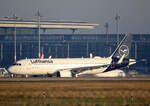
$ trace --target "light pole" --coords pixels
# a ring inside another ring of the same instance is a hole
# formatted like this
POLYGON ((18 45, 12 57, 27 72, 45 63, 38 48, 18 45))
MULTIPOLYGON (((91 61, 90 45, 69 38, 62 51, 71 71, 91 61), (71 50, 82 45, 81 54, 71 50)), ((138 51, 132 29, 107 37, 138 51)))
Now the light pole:
POLYGON ((108 34, 110 33, 108 31, 109 25, 107 21, 104 26, 106 30, 107 42, 108 44, 108 34))
POLYGON ((117 46, 119 43, 119 23, 120 17, 117 13, 115 18, 116 22, 116 28, 117 40, 117 46))
POLYGON ((68 41, 67 48, 67 58, 71 57, 70 56, 70 46, 68 41))
POLYGON ((14 14, 13 17, 15 23, 14 24, 14 61, 16 64, 16 21, 18 17, 17 18, 16 14, 14 14))
POLYGON ((1 60, 3 60, 3 44, 1 44, 1 60))
POLYGON ((88 59, 89 53, 88 55, 89 49, 89 45, 87 41, 86 47, 86 51, 87 53, 86 54, 88 59))
POLYGON ((39 60, 41 57, 40 44, 40 18, 41 16, 39 10, 38 10, 36 15, 38 18, 38 40, 39 44, 38 42, 39 47, 39 51, 38 54, 39 60))

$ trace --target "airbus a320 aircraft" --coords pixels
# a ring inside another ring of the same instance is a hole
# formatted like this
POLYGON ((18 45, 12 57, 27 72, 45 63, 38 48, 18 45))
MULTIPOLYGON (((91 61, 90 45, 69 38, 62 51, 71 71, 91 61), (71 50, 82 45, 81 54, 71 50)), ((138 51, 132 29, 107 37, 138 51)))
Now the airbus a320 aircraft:
POLYGON ((110 57, 106 58, 97 57, 91 58, 56 58, 38 59, 23 59, 18 61, 13 65, 8 68, 9 72, 13 74, 30 75, 44 75, 48 74, 51 75, 55 75, 58 77, 78 77, 79 75, 86 74, 92 74, 95 76, 100 76, 105 77, 103 76, 114 77, 118 77, 122 71, 123 70, 119 70, 120 68, 128 66, 136 63, 137 62, 133 59, 129 59, 129 55, 130 51, 132 36, 133 35, 129 34, 125 36, 116 49, 110 57))

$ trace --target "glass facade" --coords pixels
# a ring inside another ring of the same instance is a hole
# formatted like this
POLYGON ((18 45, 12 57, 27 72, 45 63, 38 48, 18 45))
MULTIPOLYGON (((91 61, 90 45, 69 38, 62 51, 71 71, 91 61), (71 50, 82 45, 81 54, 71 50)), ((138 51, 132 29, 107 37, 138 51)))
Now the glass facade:
MULTIPOLYGON (((117 42, 117 38, 116 34, 111 34, 107 35, 103 34, 41 34, 41 52, 44 53, 46 59, 47 58, 52 55, 52 58, 64 58, 68 57, 73 58, 81 58, 81 57, 85 58, 89 57, 90 52, 91 53, 95 56, 107 57, 111 55, 114 50, 115 50, 117 42)), ((130 68, 138 71, 142 73, 149 73, 150 75, 149 69, 150 71, 150 55, 149 57, 150 51, 150 34, 135 34, 133 35, 132 46, 130 56, 131 58, 142 59, 147 59, 147 62, 140 62, 130 67, 130 68)), ((28 29, 22 30, 24 29, 18 29, 17 32, 17 60, 27 58, 38 58, 38 34, 36 29, 28 29)), ((6 68, 12 64, 14 60, 14 38, 13 29, 9 29, 1 28, 0 31, 0 66, 2 67, 6 67, 6 68)), ((120 34, 120 42, 124 35, 124 34, 120 34)))

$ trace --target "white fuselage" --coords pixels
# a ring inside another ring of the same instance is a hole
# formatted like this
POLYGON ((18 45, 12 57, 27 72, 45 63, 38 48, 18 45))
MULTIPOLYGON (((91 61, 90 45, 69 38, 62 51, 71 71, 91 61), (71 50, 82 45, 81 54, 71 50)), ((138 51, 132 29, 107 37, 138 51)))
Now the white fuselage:
MULTIPOLYGON (((69 70, 77 68, 89 67, 93 66, 97 66, 109 64, 111 63, 111 58, 105 58, 97 57, 95 58, 68 58, 46 59, 24 59, 19 61, 18 60, 16 65, 13 65, 8 69, 11 73, 16 74, 21 74, 26 75, 24 74, 31 75, 37 75, 52 74, 58 71, 65 70, 69 70)), ((105 68, 102 68, 98 69, 90 71, 89 70, 85 71, 84 72, 84 73, 88 73, 92 74, 102 72, 106 69, 105 68)))

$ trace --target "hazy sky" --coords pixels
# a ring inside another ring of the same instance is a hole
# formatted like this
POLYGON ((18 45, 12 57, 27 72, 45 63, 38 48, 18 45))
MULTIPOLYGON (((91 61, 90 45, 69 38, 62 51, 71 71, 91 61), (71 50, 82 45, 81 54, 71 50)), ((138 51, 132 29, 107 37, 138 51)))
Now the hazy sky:
POLYGON ((18 17, 25 18, 35 18, 35 14, 37 10, 38 7, 43 17, 43 19, 62 20, 78 20, 91 22, 100 24, 101 25, 94 30, 90 31, 83 30, 78 32, 85 33, 105 33, 105 29, 104 26, 105 22, 109 22, 109 33, 114 33, 116 32, 115 23, 115 17, 117 12, 120 16, 119 27, 119 32, 122 33, 150 33, 150 0, 1 0, 0 3, 0 18, 4 17, 5 16, 12 16, 13 13, 16 13, 18 17))

